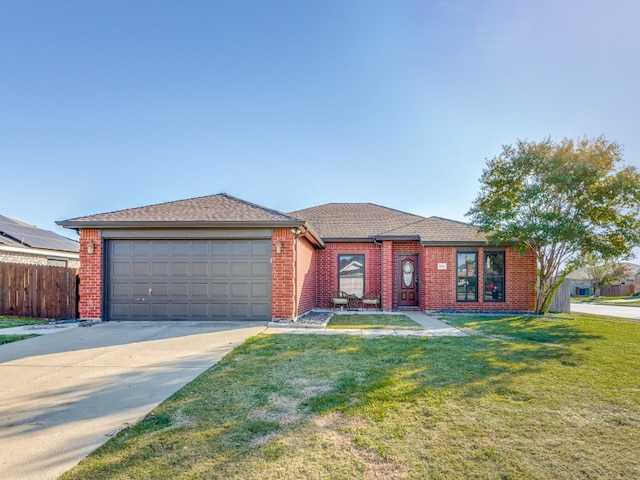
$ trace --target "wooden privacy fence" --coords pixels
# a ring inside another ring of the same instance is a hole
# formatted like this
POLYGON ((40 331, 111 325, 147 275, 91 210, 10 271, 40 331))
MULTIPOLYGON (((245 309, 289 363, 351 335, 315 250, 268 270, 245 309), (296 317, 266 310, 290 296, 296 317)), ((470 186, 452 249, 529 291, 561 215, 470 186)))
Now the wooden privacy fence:
POLYGON ((552 304, 549 309, 550 312, 557 313, 570 313, 571 310, 570 305, 570 284, 569 280, 565 280, 561 285, 556 293, 552 304))
POLYGON ((634 291, 634 284, 626 284, 624 285, 610 285, 601 287, 600 296, 606 297, 625 296, 629 296, 633 295, 634 291))
POLYGON ((73 319, 77 317, 77 273, 75 269, 62 267, 8 263, 0 263, 0 315, 10 315, 41 318, 62 319, 73 319))

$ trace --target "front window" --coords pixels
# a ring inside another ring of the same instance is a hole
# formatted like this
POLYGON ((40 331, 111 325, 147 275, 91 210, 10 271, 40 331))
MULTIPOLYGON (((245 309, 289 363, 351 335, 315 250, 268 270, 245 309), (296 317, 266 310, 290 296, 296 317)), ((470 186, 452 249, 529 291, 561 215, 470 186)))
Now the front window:
POLYGON ((364 270, 365 258, 364 254, 356 254, 352 255, 338 255, 338 268, 339 290, 358 297, 361 298, 364 293, 364 270))
POLYGON ((457 257, 457 302, 473 302, 477 301, 477 252, 458 252, 457 257))
POLYGON ((485 252, 484 269, 484 300, 488 301, 505 302, 505 281, 504 283, 505 276, 504 272, 505 260, 504 252, 485 252))

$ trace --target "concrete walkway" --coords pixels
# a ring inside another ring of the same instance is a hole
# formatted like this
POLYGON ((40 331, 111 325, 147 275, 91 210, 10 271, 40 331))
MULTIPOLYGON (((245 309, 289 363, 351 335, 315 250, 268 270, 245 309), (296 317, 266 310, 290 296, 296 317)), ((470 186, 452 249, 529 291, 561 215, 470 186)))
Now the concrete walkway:
POLYGON ((402 312, 402 314, 407 316, 423 327, 423 329, 409 329, 405 328, 399 329, 331 329, 324 326, 298 325, 287 324, 282 326, 270 325, 264 333, 285 334, 310 334, 333 335, 352 335, 365 337, 388 336, 404 336, 425 337, 430 338, 448 336, 467 336, 467 334, 452 326, 422 312, 402 312))

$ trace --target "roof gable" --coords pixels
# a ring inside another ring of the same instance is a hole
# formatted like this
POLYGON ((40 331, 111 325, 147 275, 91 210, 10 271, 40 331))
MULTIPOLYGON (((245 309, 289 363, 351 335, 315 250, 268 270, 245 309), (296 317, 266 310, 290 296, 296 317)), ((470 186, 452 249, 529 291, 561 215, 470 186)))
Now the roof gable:
POLYGON ((0 244, 15 246, 24 246, 33 248, 69 252, 79 252, 79 243, 54 232, 36 227, 5 216, 0 215, 0 244))
POLYGON ((424 218, 419 216, 370 203, 330 203, 292 212, 289 215, 308 221, 323 239, 364 239, 371 238, 387 231, 395 229, 407 224, 414 223, 424 218))
POLYGON ((106 222, 243 222, 282 222, 297 221, 297 219, 278 211, 267 208, 232 196, 225 193, 169 202, 128 209, 76 218, 59 222, 64 226, 89 226, 94 223, 98 224, 106 222))
POLYGON ((461 222, 437 217, 424 217, 369 203, 331 203, 292 212, 288 214, 306 220, 313 226, 324 241, 353 241, 365 239, 390 239, 413 238, 424 243, 443 244, 486 243, 486 238, 475 226, 461 222))

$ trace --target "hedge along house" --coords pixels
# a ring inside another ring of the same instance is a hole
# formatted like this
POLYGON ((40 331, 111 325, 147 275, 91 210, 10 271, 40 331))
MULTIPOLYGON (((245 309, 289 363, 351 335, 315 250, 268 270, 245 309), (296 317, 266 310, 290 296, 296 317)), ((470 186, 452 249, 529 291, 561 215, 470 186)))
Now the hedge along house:
POLYGON ((484 237, 471 225, 435 217, 427 218, 368 203, 323 205, 286 214, 225 194, 214 195, 77 218, 58 222, 61 226, 77 229, 80 234, 80 318, 109 320, 198 319, 224 320, 229 319, 269 320, 279 318, 296 318, 315 307, 331 307, 329 292, 340 290, 359 296, 371 291, 380 293, 383 311, 415 310, 532 311, 535 298, 535 259, 531 253, 521 256, 510 247, 489 247, 484 237))

